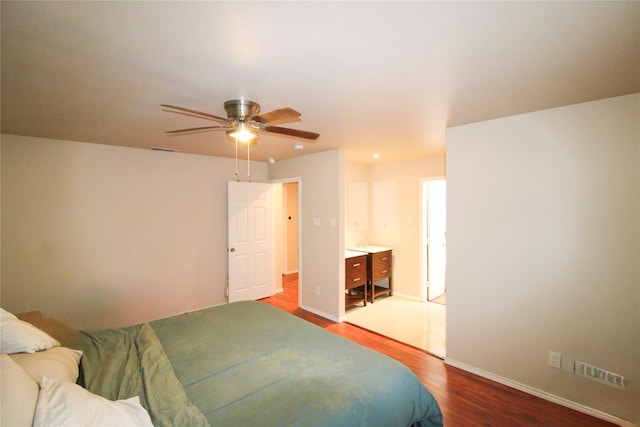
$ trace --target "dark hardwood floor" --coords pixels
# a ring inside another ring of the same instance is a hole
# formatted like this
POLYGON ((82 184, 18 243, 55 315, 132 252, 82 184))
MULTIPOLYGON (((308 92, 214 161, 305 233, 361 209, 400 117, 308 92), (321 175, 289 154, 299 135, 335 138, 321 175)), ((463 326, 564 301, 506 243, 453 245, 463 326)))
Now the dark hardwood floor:
POLYGON ((297 274, 283 276, 283 292, 261 300, 362 345, 394 358, 408 366, 431 392, 438 402, 444 415, 444 423, 446 427, 499 426, 520 426, 571 427, 612 426, 613 424, 547 401, 444 364, 442 360, 417 349, 347 323, 336 323, 299 308, 297 274))

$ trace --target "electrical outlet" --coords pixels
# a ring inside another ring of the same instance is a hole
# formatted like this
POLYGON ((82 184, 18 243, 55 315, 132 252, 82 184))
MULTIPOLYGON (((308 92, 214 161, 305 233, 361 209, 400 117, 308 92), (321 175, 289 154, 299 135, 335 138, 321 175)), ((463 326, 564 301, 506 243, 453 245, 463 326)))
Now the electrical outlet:
POLYGON ((551 367, 560 369, 561 367, 562 361, 562 357, 561 353, 550 351, 549 354, 549 359, 548 363, 551 367))
POLYGON ((316 295, 320 295, 321 293, 320 286, 316 286, 315 290, 316 294, 316 295))

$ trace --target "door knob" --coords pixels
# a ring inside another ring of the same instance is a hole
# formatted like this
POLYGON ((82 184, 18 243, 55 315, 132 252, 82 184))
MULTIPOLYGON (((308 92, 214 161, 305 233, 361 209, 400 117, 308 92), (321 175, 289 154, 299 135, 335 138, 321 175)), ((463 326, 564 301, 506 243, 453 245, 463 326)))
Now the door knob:
POLYGON ((236 249, 234 248, 230 248, 229 251, 231 252, 235 252, 236 249))

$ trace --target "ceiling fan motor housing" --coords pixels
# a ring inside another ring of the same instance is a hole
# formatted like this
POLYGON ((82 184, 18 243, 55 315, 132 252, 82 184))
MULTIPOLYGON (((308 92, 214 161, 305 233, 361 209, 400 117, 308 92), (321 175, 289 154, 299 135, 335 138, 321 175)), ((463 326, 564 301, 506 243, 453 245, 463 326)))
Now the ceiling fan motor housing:
POLYGON ((241 99, 239 100, 230 100, 225 102, 224 105, 225 110, 229 118, 237 119, 242 121, 253 116, 257 115, 260 111, 260 106, 257 102, 241 99))

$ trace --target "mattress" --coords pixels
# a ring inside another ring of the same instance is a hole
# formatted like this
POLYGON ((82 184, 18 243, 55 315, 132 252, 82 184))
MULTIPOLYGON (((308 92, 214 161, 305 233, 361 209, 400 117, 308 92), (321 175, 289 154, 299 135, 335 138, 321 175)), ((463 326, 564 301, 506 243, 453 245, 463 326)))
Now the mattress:
POLYGON ((149 411, 154 425, 211 425, 232 426, 251 425, 274 426, 442 426, 442 414, 433 396, 406 366, 386 356, 366 348, 274 307, 260 302, 246 301, 215 307, 129 327, 91 333, 82 332, 77 344, 84 353, 81 364, 82 384, 92 392, 114 400, 139 395, 142 403, 149 411))

